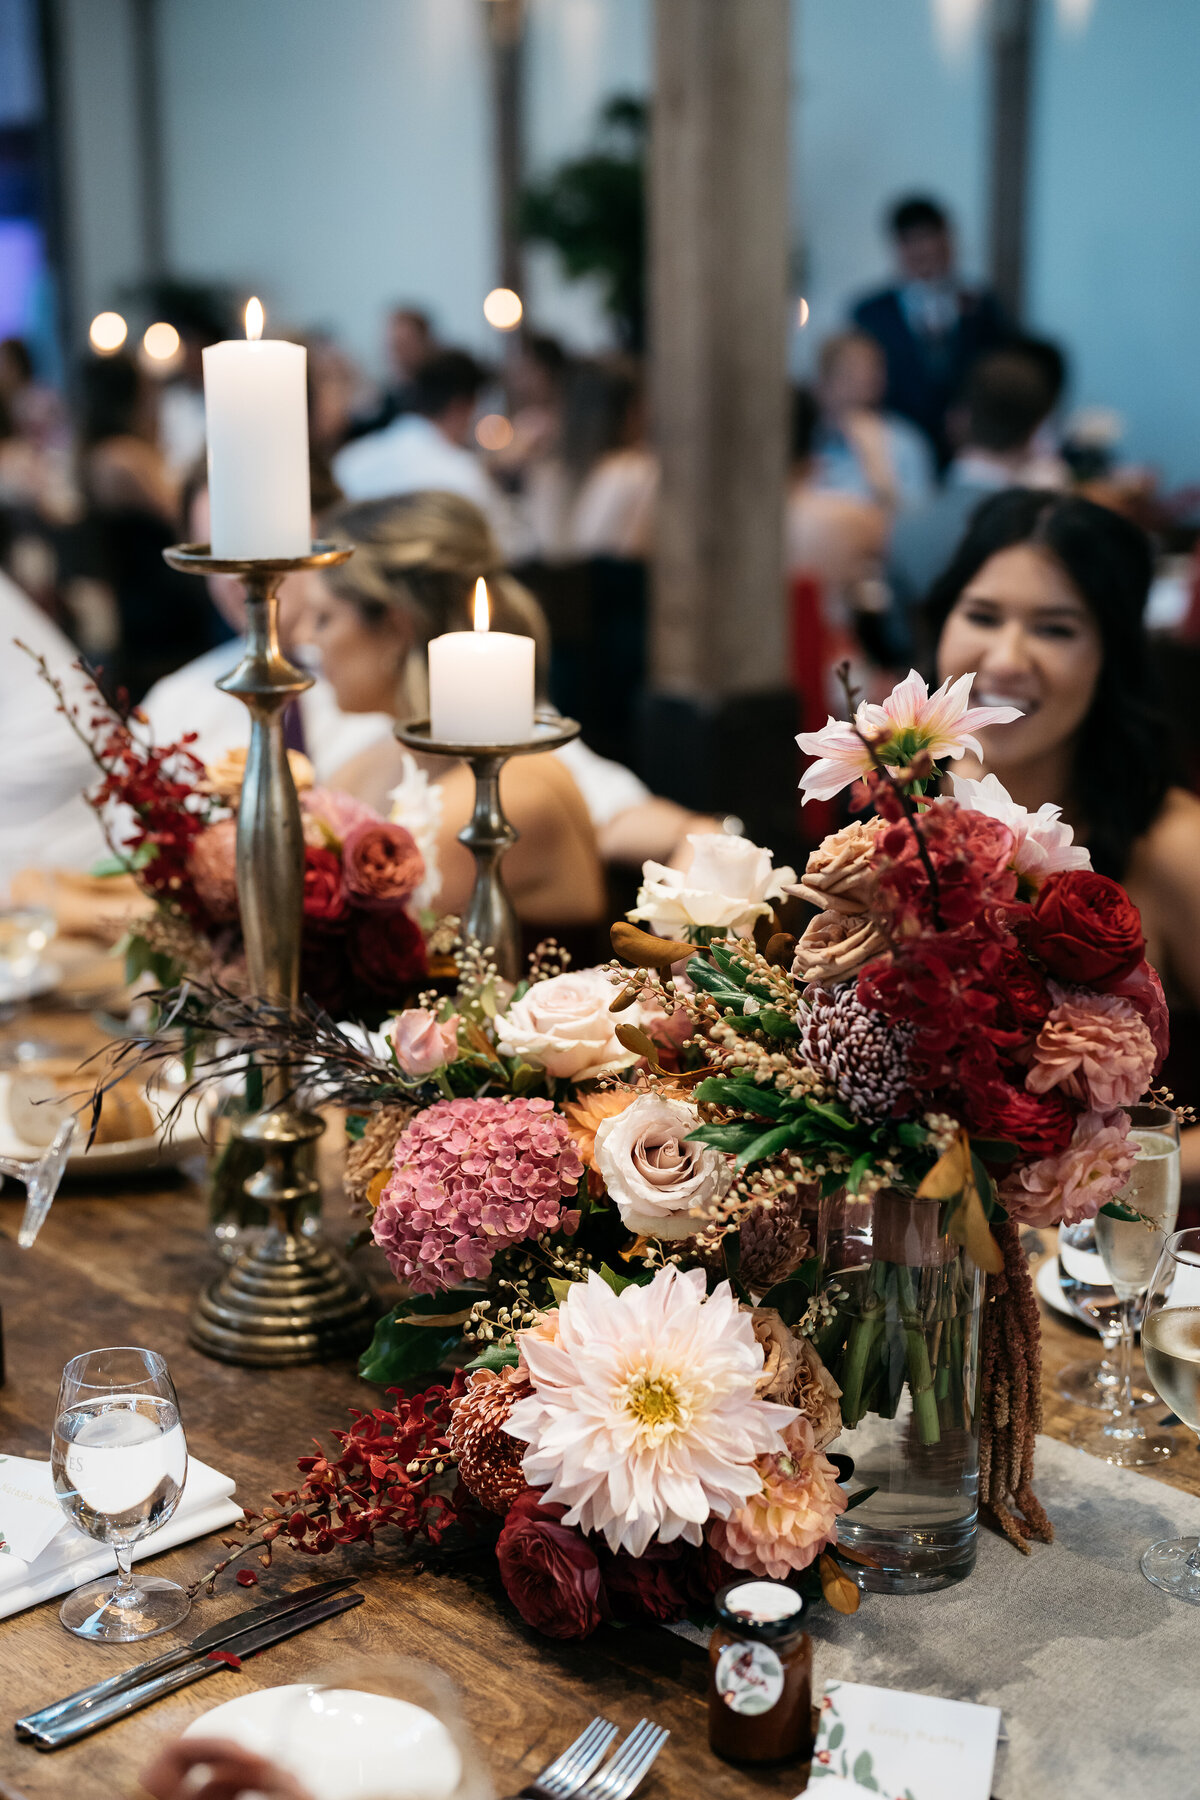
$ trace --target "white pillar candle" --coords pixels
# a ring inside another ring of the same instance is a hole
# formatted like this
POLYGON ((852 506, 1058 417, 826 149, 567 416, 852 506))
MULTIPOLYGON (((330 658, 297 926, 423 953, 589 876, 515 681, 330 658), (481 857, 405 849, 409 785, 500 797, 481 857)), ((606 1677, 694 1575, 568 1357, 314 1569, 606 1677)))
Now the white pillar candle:
POLYGON ((203 350, 208 472, 212 556, 227 559, 281 559, 309 555, 312 537, 309 474, 305 347, 278 340, 261 340, 262 307, 253 299, 246 308, 247 340, 221 342, 203 350))
POLYGON ((435 741, 462 744, 499 745, 530 741, 534 731, 534 643, 532 638, 489 630, 489 603, 485 582, 480 578, 475 589, 475 630, 446 634, 430 641, 428 651, 431 735, 435 741))

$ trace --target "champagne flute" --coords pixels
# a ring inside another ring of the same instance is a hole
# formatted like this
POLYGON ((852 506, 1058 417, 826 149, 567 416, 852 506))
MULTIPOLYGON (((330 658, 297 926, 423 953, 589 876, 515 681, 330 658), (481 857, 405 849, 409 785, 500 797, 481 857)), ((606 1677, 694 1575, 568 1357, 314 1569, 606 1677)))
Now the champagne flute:
MULTIPOLYGON (((1164 1244, 1147 1301, 1141 1340, 1148 1376, 1166 1405, 1190 1428, 1200 1434, 1200 1230, 1194 1228, 1174 1233, 1164 1244)), ((1200 1605, 1200 1537, 1157 1541, 1146 1549, 1139 1562, 1143 1575, 1170 1595, 1200 1605)))
POLYGON ((132 1546, 165 1524, 176 1510, 186 1475, 187 1451, 174 1388, 163 1357, 152 1351, 134 1347, 111 1347, 77 1355, 64 1368, 53 1433, 52 1472, 57 1498, 72 1525, 115 1550, 118 1573, 74 1590, 60 1608, 61 1623, 77 1635, 99 1642, 132 1642, 180 1624, 191 1608, 187 1592, 171 1580, 131 1573, 132 1546))
POLYGON ((1115 1202, 1140 1216, 1126 1221, 1100 1213, 1095 1219, 1095 1243, 1120 1304, 1119 1383, 1108 1414, 1102 1421, 1088 1421, 1072 1431, 1071 1443, 1121 1467, 1142 1467, 1159 1463, 1177 1451, 1178 1442, 1165 1432, 1149 1430, 1137 1416, 1133 1386, 1134 1339, 1140 1312, 1166 1236, 1174 1230, 1179 1205, 1181 1185, 1178 1117, 1171 1109, 1151 1101, 1127 1108, 1137 1155, 1128 1181, 1115 1202))
MULTIPOLYGON (((1111 1413, 1119 1390, 1120 1372, 1113 1358, 1120 1340, 1120 1303, 1112 1286, 1095 1242, 1095 1220, 1089 1219, 1059 1226, 1057 1260, 1060 1291, 1074 1315, 1100 1335, 1103 1353, 1099 1360, 1079 1359, 1061 1369, 1056 1381, 1057 1392, 1070 1403, 1111 1413)), ((1133 1404, 1138 1409, 1159 1404, 1157 1395, 1140 1385, 1133 1392, 1133 1404)))

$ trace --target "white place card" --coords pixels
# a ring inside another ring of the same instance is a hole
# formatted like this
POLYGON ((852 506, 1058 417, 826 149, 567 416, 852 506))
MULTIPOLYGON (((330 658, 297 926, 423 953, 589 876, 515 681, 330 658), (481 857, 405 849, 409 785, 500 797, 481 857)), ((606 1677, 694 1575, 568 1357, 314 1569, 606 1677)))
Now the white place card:
POLYGON ((809 1786, 821 1800, 873 1793, 885 1800, 989 1800, 1001 1717, 1000 1709, 860 1684, 830 1681, 825 1687, 809 1786))
POLYGON ((56 1497, 49 1463, 21 1457, 0 1457, 0 1551, 27 1563, 33 1562, 66 1525, 65 1515, 56 1497))

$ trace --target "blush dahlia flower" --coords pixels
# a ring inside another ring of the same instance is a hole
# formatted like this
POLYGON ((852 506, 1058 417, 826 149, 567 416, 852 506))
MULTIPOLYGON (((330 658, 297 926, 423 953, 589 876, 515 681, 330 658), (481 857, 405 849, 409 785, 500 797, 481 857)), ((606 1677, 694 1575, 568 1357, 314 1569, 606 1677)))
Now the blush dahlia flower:
POLYGON ((497 1251, 552 1230, 574 1231, 579 1215, 563 1210, 563 1202, 573 1195, 585 1170, 565 1121, 544 1098, 482 1098, 438 1102, 418 1115, 396 1143, 393 1173, 382 1194, 372 1220, 372 1237, 383 1249, 395 1275, 418 1293, 431 1293, 488 1277, 497 1251))
POLYGON ((666 1266, 645 1286, 628 1285, 618 1296, 596 1273, 570 1288, 559 1310, 556 1337, 522 1333, 519 1347, 535 1391, 515 1406, 504 1429, 529 1445, 522 1464, 527 1481, 569 1508, 563 1523, 604 1535, 611 1550, 642 1556, 651 1540, 702 1543, 705 1522, 737 1514, 762 1484, 755 1458, 782 1450, 784 1429, 798 1416, 795 1409, 762 1400, 755 1391, 764 1361, 750 1312, 740 1310, 726 1282, 706 1298, 704 1273, 666 1266))
POLYGON ((1026 1075, 1026 1086, 1032 1093, 1044 1093, 1057 1086, 1068 1096, 1099 1112, 1134 1104, 1145 1094, 1155 1066, 1156 1052, 1151 1035, 1132 1002, 1114 995, 1062 988, 1052 983, 1049 988, 1055 1004, 1036 1038, 1033 1064, 1026 1075))
POLYGON ((1129 1115, 1120 1110, 1106 1113, 1090 1111, 1080 1115, 1067 1148, 1058 1155, 1044 1158, 1008 1176, 1000 1185, 999 1196, 1011 1217, 1020 1224, 1043 1228, 1090 1219, 1126 1185, 1132 1171, 1136 1147, 1129 1135, 1129 1115))
MULTIPOLYGON (((918 673, 912 670, 881 704, 863 701, 856 710, 854 726, 874 743, 882 760, 890 767, 906 767, 919 752, 926 751, 936 760, 962 755, 967 749, 982 757, 982 749, 973 733, 988 726, 1012 722, 1022 716, 1017 708, 968 706, 973 673, 943 683, 933 694, 918 673)), ((820 731, 798 735, 799 748, 816 759, 805 771, 800 784, 806 799, 829 799, 870 771, 874 763, 851 723, 830 718, 820 731)))
POLYGON ((709 1544, 733 1567, 763 1577, 786 1580, 793 1572, 806 1568, 837 1535, 837 1518, 846 1508, 848 1498, 837 1482, 837 1472, 830 1460, 814 1448, 813 1425, 801 1416, 785 1431, 783 1449, 759 1459, 760 1487, 742 1510, 727 1521, 716 1521, 708 1530, 709 1544))

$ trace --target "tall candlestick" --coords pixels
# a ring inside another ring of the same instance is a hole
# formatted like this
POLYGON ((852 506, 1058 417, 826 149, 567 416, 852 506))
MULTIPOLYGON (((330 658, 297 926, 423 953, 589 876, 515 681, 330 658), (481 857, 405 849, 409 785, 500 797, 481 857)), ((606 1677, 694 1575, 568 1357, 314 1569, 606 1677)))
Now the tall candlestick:
POLYGON ((485 582, 480 578, 475 589, 475 630, 446 634, 430 641, 428 652, 431 733, 435 740, 465 744, 495 745, 525 743, 532 735, 534 716, 534 642, 530 637, 490 631, 489 600, 485 582))
POLYGON ((221 342, 203 351, 212 556, 222 560, 289 559, 308 555, 312 545, 305 348, 279 340, 261 340, 263 313, 258 300, 251 300, 246 309, 247 340, 221 342))

